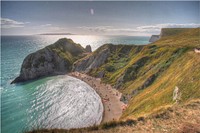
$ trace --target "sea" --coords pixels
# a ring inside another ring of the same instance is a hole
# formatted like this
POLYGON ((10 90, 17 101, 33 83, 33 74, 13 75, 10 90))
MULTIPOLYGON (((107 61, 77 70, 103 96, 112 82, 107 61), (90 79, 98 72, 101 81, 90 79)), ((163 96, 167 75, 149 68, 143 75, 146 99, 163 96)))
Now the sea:
POLYGON ((78 79, 66 75, 62 75, 42 78, 37 80, 18 84, 10 84, 13 79, 19 75, 23 60, 27 55, 55 42, 61 38, 71 38, 75 43, 79 43, 84 47, 87 45, 91 45, 93 51, 102 45, 107 43, 118 44, 126 44, 131 45, 135 44, 140 45, 148 44, 149 37, 123 36, 100 36, 78 35, 35 35, 31 36, 1 36, 1 86, 0 90, 1 96, 1 133, 21 133, 35 129, 46 128, 63 128, 67 129, 85 127, 100 124, 103 116, 103 105, 99 95, 86 83, 78 79))

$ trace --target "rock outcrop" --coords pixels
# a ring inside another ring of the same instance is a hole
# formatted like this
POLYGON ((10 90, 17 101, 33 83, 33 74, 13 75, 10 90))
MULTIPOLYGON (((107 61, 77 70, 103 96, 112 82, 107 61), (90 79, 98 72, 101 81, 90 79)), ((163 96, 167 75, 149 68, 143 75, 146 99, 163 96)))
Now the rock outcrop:
POLYGON ((60 39, 56 42, 55 43, 35 52, 30 54, 25 58, 21 67, 20 75, 11 83, 15 83, 22 82, 39 78, 45 76, 53 75, 62 74, 69 72, 72 68, 72 64, 78 59, 84 56, 84 53, 86 53, 86 50, 80 45, 75 43, 70 39, 62 38, 64 39, 60 39))
POLYGON ((92 52, 92 49, 90 45, 87 45, 85 49, 86 49, 86 52, 90 52, 88 53, 92 52))

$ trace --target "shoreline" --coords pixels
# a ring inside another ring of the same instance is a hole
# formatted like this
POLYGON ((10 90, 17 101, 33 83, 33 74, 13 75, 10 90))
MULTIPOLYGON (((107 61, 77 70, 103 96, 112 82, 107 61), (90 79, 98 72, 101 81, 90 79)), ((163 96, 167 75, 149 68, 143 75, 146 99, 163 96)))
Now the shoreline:
POLYGON ((120 116, 121 117, 124 107, 126 107, 126 104, 120 101, 121 93, 112 87, 111 85, 107 84, 101 83, 101 79, 99 78, 92 77, 86 74, 81 73, 77 72, 72 72, 68 74, 68 75, 79 79, 83 81, 92 87, 101 98, 101 99, 104 109, 101 123, 107 122, 115 120, 119 120, 120 116))

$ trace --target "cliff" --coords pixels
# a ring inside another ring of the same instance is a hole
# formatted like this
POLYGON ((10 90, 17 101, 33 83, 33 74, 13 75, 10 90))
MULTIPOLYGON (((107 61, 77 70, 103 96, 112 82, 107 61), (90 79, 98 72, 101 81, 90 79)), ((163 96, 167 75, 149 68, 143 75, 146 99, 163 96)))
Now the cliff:
POLYGON ((149 42, 154 42, 160 39, 160 35, 152 35, 150 39, 149 38, 149 42))
POLYGON ((71 71, 73 62, 74 62, 78 59, 84 56, 84 53, 86 53, 86 50, 80 45, 75 43, 70 39, 62 38, 64 39, 60 39, 56 42, 55 43, 35 52, 30 54, 25 58, 21 67, 20 75, 11 83, 15 83, 22 82, 39 78, 45 76, 61 74, 64 74, 70 71, 71 71))
POLYGON ((167 38, 171 36, 177 36, 179 34, 186 32, 190 30, 192 30, 192 28, 162 28, 160 34, 161 35, 152 35, 150 39, 149 38, 149 42, 153 42, 152 43, 157 41, 161 38, 163 38, 167 37, 167 38))
POLYGON ((190 30, 192 30, 192 28, 162 28, 161 31, 160 35, 161 39, 163 37, 175 36, 181 33, 186 32, 190 30))
POLYGON ((162 30, 162 37, 157 41, 149 45, 144 46, 124 45, 117 45, 107 44, 101 47, 89 55, 75 62, 73 70, 84 72, 92 76, 100 77, 104 83, 110 84, 123 93, 121 100, 128 104, 128 108, 124 112, 122 118, 123 119, 138 117, 142 115, 146 115, 151 113, 162 107, 173 104, 177 101, 183 103, 191 99, 195 99, 200 98, 200 72, 199 74, 200 65, 199 54, 193 51, 195 48, 200 46, 199 39, 199 35, 200 28, 193 29, 186 29, 180 30, 174 29, 166 29, 162 30), (177 87, 178 88, 177 99, 173 101, 173 94, 177 87), (172 34, 174 30, 176 34, 172 34))
POLYGON ((86 72, 84 73, 92 72, 97 77, 98 77, 102 78, 104 74, 105 71, 103 70, 106 69, 106 71, 113 72, 121 68, 127 64, 133 54, 140 52, 143 47, 144 46, 128 45, 121 45, 105 44, 99 48, 94 52, 87 56, 81 59, 76 61, 73 66, 73 71, 86 72), (94 70, 98 70, 99 67, 103 67, 103 69, 98 71, 94 71, 94 70))

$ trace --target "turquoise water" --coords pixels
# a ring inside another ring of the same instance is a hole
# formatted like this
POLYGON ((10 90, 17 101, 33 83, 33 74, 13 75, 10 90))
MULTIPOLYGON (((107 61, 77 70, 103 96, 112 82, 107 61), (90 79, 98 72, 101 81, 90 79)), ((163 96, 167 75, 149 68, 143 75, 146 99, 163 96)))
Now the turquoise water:
POLYGON ((5 36, 1 37, 1 107, 1 127, 2 133, 8 133, 21 132, 37 128, 67 128, 82 127, 100 123, 102 116, 103 108, 100 97, 96 93, 89 85, 77 79, 67 76, 57 76, 39 79, 39 80, 21 84, 9 84, 13 79, 19 75, 21 65, 24 58, 29 54, 57 41, 59 38, 66 37, 73 39, 77 43, 79 43, 83 46, 90 44, 93 50, 106 43, 123 44, 147 44, 149 37, 141 37, 119 36, 82 36, 74 35, 72 36, 5 36))

